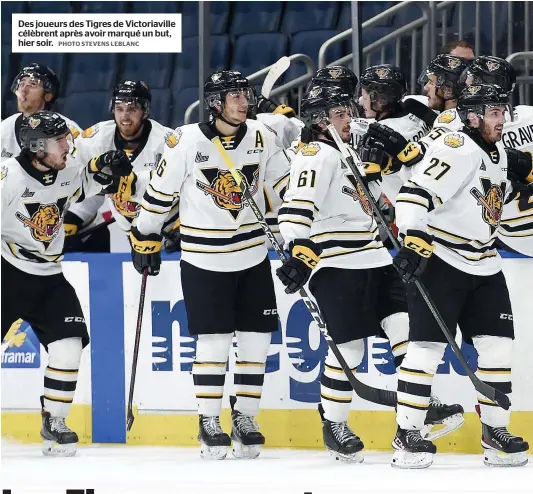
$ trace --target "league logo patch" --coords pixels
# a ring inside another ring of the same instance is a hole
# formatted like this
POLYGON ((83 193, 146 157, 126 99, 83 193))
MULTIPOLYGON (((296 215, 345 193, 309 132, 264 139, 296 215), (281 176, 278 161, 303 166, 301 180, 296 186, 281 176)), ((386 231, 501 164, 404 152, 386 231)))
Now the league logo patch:
POLYGON ((463 146, 464 144, 464 137, 459 134, 454 133, 447 135, 444 139, 444 144, 448 146, 453 148, 457 148, 463 146))
POLYGON ((1 180, 2 180, 7 177, 8 173, 8 169, 7 167, 2 165, 1 168, 1 180))
POLYGON ((40 344, 29 324, 20 319, 14 322, 6 335, 5 339, 10 342, 8 347, 2 356, 1 364, 2 368, 40 368, 40 344))
POLYGON ((90 127, 86 129, 82 132, 82 137, 85 138, 91 138, 95 136, 98 133, 99 129, 98 123, 97 125, 90 127))
POLYGON ((346 174, 345 176, 351 184, 352 184, 353 188, 346 186, 342 186, 342 193, 343 193, 351 197, 355 202, 359 202, 365 214, 373 216, 372 206, 368 198, 364 192, 361 186, 352 174, 346 174))
MULTIPOLYGON (((234 220, 237 220, 240 213, 247 204, 243 199, 242 194, 239 187, 231 173, 227 170, 221 170, 217 168, 205 168, 199 170, 209 183, 207 184, 199 180, 196 181, 196 186, 207 195, 211 196, 215 204, 218 208, 226 210, 230 213, 234 220)), ((259 163, 245 165, 238 171, 241 177, 246 181, 249 191, 253 195, 258 191, 259 167, 259 163)))
POLYGON ((470 191, 471 195, 476 199, 478 205, 482 207, 482 220, 489 225, 491 234, 495 232, 500 223, 504 201, 506 185, 503 181, 500 186, 491 183, 490 179, 481 177, 480 180, 483 190, 482 192, 474 186, 470 191))
POLYGON ((15 214, 16 218, 24 224, 24 226, 29 228, 34 239, 45 244, 46 248, 57 236, 63 224, 63 220, 62 216, 68 198, 64 197, 57 200, 57 203, 47 204, 42 204, 38 202, 33 202, 25 203, 24 206, 27 212, 28 216, 18 211, 15 214))

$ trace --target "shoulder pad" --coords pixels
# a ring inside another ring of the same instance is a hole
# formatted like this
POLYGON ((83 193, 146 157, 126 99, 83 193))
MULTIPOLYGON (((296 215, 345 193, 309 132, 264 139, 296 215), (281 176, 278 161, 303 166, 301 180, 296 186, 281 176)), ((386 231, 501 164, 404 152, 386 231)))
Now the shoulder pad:
POLYGON ((457 112, 452 109, 448 109, 450 110, 446 110, 439 114, 437 121, 439 123, 447 124, 451 122, 457 118, 457 112))
POLYGON ((460 147, 464 145, 464 136, 458 133, 449 133, 451 134, 447 134, 444 138, 444 144, 452 148, 456 148, 460 147))
POLYGON ((99 131, 99 125, 97 124, 93 126, 86 129, 82 132, 82 137, 85 138, 91 138, 95 136, 99 131))
POLYGON ((181 129, 176 130, 178 131, 171 131, 166 133, 164 138, 165 142, 165 145, 170 148, 174 148, 179 142, 180 138, 181 140, 182 133, 181 129))
POLYGON ((321 149, 319 144, 315 142, 313 142, 304 146, 300 151, 303 156, 315 156, 320 150, 321 149))

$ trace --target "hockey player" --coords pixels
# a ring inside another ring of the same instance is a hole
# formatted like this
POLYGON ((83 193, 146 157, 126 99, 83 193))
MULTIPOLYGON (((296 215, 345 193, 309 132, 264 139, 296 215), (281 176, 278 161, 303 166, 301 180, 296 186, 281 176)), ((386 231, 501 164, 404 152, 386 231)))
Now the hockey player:
MULTIPOLYGON (((17 99, 17 107, 19 112, 7 118, 1 122, 1 139, 2 145, 1 160, 20 155, 21 149, 19 138, 20 128, 24 117, 27 117, 40 110, 49 109, 59 96, 60 82, 54 71, 48 67, 40 64, 32 63, 22 69, 13 81, 11 88, 17 99)), ((73 121, 61 115, 66 122, 74 140, 81 132, 79 126, 73 121)))
POLYGON ((3 162, 1 179, 2 223, 1 271, 3 288, 1 295, 2 338, 11 344, 25 335, 17 334, 22 319, 30 323, 37 337, 50 355, 44 378, 44 394, 41 398, 43 451, 45 455, 75 455, 79 436, 65 424, 75 392, 82 349, 90 342, 83 313, 75 291, 63 275, 61 264, 64 238, 63 217, 70 203, 101 191, 114 191, 131 172, 131 165, 122 152, 113 151, 94 158, 85 165, 74 157, 67 123, 59 114, 47 111, 39 111, 23 119, 17 136, 22 148, 20 155, 3 162))
MULTIPOLYGON (((150 179, 150 175, 162 154, 166 139, 172 138, 173 132, 170 128, 163 126, 149 117, 151 102, 151 91, 144 81, 123 80, 114 89, 109 105, 109 110, 114 119, 97 123, 84 131, 78 141, 79 154, 82 161, 94 156, 110 150, 123 150, 131 162, 137 178, 135 194, 126 201, 120 193, 109 195, 107 199, 108 206, 121 229, 128 234, 132 223, 140 209, 140 201, 150 179)), ((67 213, 65 220, 65 229, 68 237, 73 236, 89 226, 96 217, 98 211, 106 198, 101 195, 73 205, 67 213)), ((178 205, 176 200, 173 210, 164 223, 165 230, 169 230, 178 225, 178 205)))
MULTIPOLYGON (((364 351, 363 338, 381 333, 389 338, 395 357, 403 355, 402 347, 406 347, 409 327, 406 311, 405 289, 392 266, 392 259, 380 240, 377 225, 373 217, 371 205, 354 178, 342 163, 341 154, 326 129, 326 122, 329 118, 345 142, 349 142, 353 96, 334 86, 316 87, 309 88, 302 102, 302 113, 309 122, 313 137, 312 141, 298 152, 291 165, 289 186, 279 213, 280 229, 291 256, 276 273, 289 293, 295 293, 310 280, 309 288, 319 305, 330 334, 350 368, 354 371, 361 361, 364 351)), ((350 428, 347 423, 352 396, 352 389, 335 356, 329 351, 321 381, 321 402, 319 410, 323 423, 323 438, 327 449, 337 458, 357 462, 362 461, 363 443, 350 428)), ((366 176, 373 194, 379 196, 379 172, 366 176)), ((348 148, 358 163, 364 176, 363 166, 353 150, 348 148)), ((450 416, 463 410, 453 410, 450 416)), ((435 416, 442 411, 435 409, 435 416)))
MULTIPOLYGON (((418 141, 429 131, 436 117, 435 113, 421 102, 413 99, 402 100, 406 93, 407 89, 405 78, 398 68, 390 65, 376 65, 365 70, 359 81, 360 92, 359 105, 363 108, 366 118, 375 118, 377 122, 399 133, 409 141, 418 141)), ((394 159, 383 171, 383 179, 382 190, 392 204, 394 205, 397 194, 404 180, 396 173, 396 163, 394 159)), ((411 146, 403 149, 399 156, 400 161, 411 158, 417 149, 411 146)))
POLYGON ((271 333, 277 330, 278 322, 273 281, 263 231, 212 141, 217 135, 245 180, 259 207, 264 211, 263 184, 285 174, 288 165, 274 133, 261 123, 247 119, 248 112, 255 103, 254 93, 247 79, 236 71, 220 71, 210 75, 204 86, 205 104, 212 117, 210 122, 182 126, 166 142, 164 152, 142 201, 140 213, 130 234, 134 267, 140 272, 148 268, 148 274, 158 275, 160 267, 161 229, 175 196, 180 195, 181 241, 181 278, 190 334, 198 336, 193 374, 199 414, 199 437, 202 458, 224 459, 231 439, 221 428, 219 417, 221 411, 227 361, 234 331, 238 345, 235 375, 236 402, 232 408, 232 428, 233 452, 236 457, 257 457, 265 440, 254 419, 258 412, 271 333))
MULTIPOLYGON (((507 175, 507 156, 500 141, 506 112, 509 108, 509 95, 496 85, 473 85, 465 89, 458 101, 458 113, 465 126, 463 130, 447 134, 436 140, 427 152, 412 179, 401 189, 397 202, 397 223, 405 244, 393 261, 404 281, 410 283, 419 279, 425 286, 450 331, 454 332, 458 323, 464 337, 473 341, 478 353, 478 377, 506 394, 511 392, 512 343, 514 336, 511 305, 499 255, 493 244, 501 217, 503 205, 512 192, 507 175)), ((392 446, 396 449, 391 464, 403 468, 422 468, 430 466, 437 448, 419 435, 428 405, 432 381, 446 346, 446 341, 428 307, 411 283, 407 292, 410 323, 410 343, 399 373, 397 418, 398 430, 392 446)), ((527 464, 528 443, 506 430, 511 414, 478 393, 482 429, 482 444, 487 465, 515 466, 527 464)))

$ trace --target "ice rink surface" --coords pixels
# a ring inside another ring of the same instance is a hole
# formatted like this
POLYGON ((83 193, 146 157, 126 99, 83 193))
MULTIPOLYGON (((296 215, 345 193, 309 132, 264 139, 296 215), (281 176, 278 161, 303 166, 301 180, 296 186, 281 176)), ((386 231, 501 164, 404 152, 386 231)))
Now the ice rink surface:
POLYGON ((390 466, 391 453, 366 452, 364 464, 347 464, 336 461, 323 451, 265 449, 257 460, 234 460, 230 452, 224 461, 202 461, 197 448, 116 446, 81 446, 75 458, 52 458, 43 456, 38 445, 19 445, 2 441, 0 486, 11 489, 13 494, 64 494, 67 489, 94 489, 94 494, 148 493, 153 494, 187 493, 196 494, 278 494, 409 493, 445 494, 474 493, 533 493, 533 456, 527 466, 516 468, 490 468, 483 466, 482 455, 437 455, 432 466, 424 470, 399 470, 390 466))

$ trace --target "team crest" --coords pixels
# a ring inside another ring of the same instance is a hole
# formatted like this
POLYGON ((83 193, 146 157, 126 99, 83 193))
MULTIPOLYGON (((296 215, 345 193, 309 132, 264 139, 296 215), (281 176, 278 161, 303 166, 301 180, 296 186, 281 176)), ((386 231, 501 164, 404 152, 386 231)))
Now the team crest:
POLYGON ((181 131, 180 131, 176 134, 173 132, 167 132, 164 138, 165 140, 165 144, 170 148, 173 148, 178 144, 181 137, 181 131))
POLYGON ((140 209, 140 204, 132 201, 122 200, 122 194, 117 193, 115 194, 111 194, 109 195, 117 211, 123 216, 130 218, 136 218, 140 209))
POLYGON ((487 65, 487 69, 491 72, 495 71, 496 70, 500 67, 500 64, 496 62, 488 61, 486 65, 487 65))
MULTIPOLYGON (((207 181, 207 184, 199 180, 196 181, 196 186, 207 195, 211 196, 214 202, 217 207, 228 211, 235 221, 240 213, 247 204, 244 200, 240 188, 229 170, 222 170, 218 168, 204 168, 199 170, 207 181)), ((259 163, 245 165, 238 171, 241 177, 246 181, 249 191, 253 195, 258 191, 259 169, 259 163)))
POLYGON ((310 143, 303 147, 301 153, 304 156, 314 156, 319 152, 320 148, 319 144, 317 143, 310 143))
POLYGON ((217 83, 221 78, 223 76, 219 73, 216 73, 212 75, 211 79, 213 83, 217 83))
POLYGON ((308 96, 311 99, 316 98, 321 94, 322 90, 322 88, 321 87, 317 87, 310 90, 308 96))
POLYGON ((29 122, 30 127, 33 129, 34 129, 40 124, 41 120, 37 118, 30 117, 29 122))
POLYGON ((478 85, 469 85, 467 89, 470 94, 473 95, 477 94, 479 92, 480 88, 480 86, 478 85))
POLYGON ((448 60, 448 64, 449 68, 453 69, 457 68, 460 64, 461 63, 460 60, 453 58, 449 58, 448 60))
POLYGON ((438 118, 438 122, 446 124, 452 122, 456 117, 456 115, 454 111, 450 110, 446 110, 440 114, 438 118))
POLYGON ((453 148, 457 148, 463 146, 464 144, 464 137, 459 134, 455 133, 453 133, 445 136, 444 140, 444 144, 448 146, 453 148))
POLYGON ((8 168, 6 166, 2 165, 1 168, 1 180, 5 180, 3 179, 6 178, 8 174, 8 168))
POLYGON ((353 188, 346 186, 342 186, 342 193, 343 193, 351 197, 355 202, 359 202, 362 209, 364 213, 372 217, 373 215, 372 207, 370 202, 359 183, 352 174, 346 174, 345 176, 351 184, 352 184, 353 188))
POLYGON ((385 79, 389 76, 390 72, 390 69, 388 68, 380 68, 376 69, 376 71, 377 76, 381 79, 385 79))
POLYGON ((36 240, 44 243, 46 247, 56 238, 63 225, 63 220, 62 216, 68 198, 64 197, 57 200, 57 203, 46 204, 36 203, 25 203, 24 206, 27 212, 27 216, 17 210, 15 215, 17 219, 23 223, 25 227, 30 229, 32 237, 36 240))
POLYGON ((341 69, 330 69, 328 72, 331 77, 336 79, 337 78, 341 75, 342 72, 341 69))
POLYGON ((470 191, 471 195, 476 199, 478 205, 482 207, 482 220, 489 225, 491 236, 496 230, 500 223, 504 201, 506 183, 502 182, 500 186, 491 183, 490 179, 482 177, 480 179, 483 191, 482 192, 474 186, 470 191))

